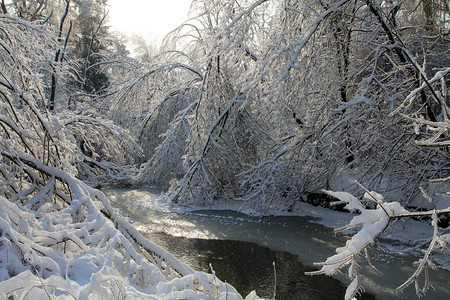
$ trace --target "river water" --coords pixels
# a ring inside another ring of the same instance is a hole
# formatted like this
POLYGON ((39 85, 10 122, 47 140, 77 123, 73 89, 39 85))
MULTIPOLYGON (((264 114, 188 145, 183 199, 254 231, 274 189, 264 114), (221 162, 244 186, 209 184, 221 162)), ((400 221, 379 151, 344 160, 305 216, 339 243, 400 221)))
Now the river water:
MULTIPOLYGON (((161 202, 160 190, 111 188, 103 190, 112 203, 124 216, 129 217, 134 226, 148 239, 169 251, 176 257, 196 270, 210 272, 210 264, 219 278, 231 284, 244 296, 254 289, 260 297, 272 299, 276 292, 276 299, 344 299, 345 289, 348 282, 344 276, 333 278, 325 276, 305 276, 305 272, 315 270, 313 263, 317 261, 323 261, 334 253, 335 248, 345 245, 346 236, 335 236, 332 229, 316 223, 309 217, 271 217, 257 218, 230 211, 214 211, 202 210, 187 212, 168 211, 166 203, 161 202)), ((363 268, 363 285, 366 291, 357 299, 416 299, 414 287, 410 287, 402 294, 396 294, 395 288, 404 282, 414 271, 413 264, 418 258, 406 253, 384 253, 380 251, 373 251, 373 262, 378 271, 368 267, 363 268)), ((443 270, 431 271, 430 278, 436 291, 430 291, 424 299, 450 299, 450 293, 448 285, 450 272, 443 270)))

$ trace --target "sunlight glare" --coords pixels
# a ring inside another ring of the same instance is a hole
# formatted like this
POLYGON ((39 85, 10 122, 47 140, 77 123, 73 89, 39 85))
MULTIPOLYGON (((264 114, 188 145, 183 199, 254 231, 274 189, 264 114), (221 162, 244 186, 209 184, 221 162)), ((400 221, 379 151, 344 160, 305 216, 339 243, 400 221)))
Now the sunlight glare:
POLYGON ((138 35, 146 39, 161 41, 164 36, 187 19, 188 11, 192 0, 125 0, 109 0, 109 19, 113 31, 121 32, 129 36, 134 35, 138 35))

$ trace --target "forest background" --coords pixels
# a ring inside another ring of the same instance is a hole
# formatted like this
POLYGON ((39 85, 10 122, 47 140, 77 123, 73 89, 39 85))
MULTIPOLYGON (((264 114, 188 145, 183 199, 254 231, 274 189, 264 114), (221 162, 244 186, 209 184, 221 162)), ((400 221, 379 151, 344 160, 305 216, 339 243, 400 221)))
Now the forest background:
MULTIPOLYGON (((0 20, 0 133, 0 195, 19 209, 41 214, 64 211, 71 206, 73 222, 84 222, 91 211, 90 204, 84 209, 72 207, 81 190, 90 200, 99 197, 92 188, 112 184, 135 186, 159 185, 167 187, 167 199, 174 204, 208 206, 229 201, 240 201, 243 208, 263 216, 273 210, 293 210, 300 201, 328 206, 329 198, 316 196, 324 189, 367 195, 360 206, 346 206, 362 212, 367 208, 384 210, 388 220, 419 215, 431 215, 436 228, 447 224, 450 169, 449 141, 450 115, 448 94, 449 74, 449 3, 444 0, 415 1, 333 0, 277 1, 261 0, 193 1, 189 19, 169 33, 157 49, 136 38, 133 58, 126 48, 124 38, 109 32, 106 0, 47 0, 2 2, 0 20), (386 210, 385 199, 397 202, 411 211, 386 210)), ((444 247, 448 238, 436 230, 430 244, 444 247)), ((26 267, 25 250, 16 245, 19 250, 12 250, 26 267)), ((12 233, 5 238, 6 227, 1 227, 3 238, 14 244, 12 233)), ((349 193, 339 199, 352 203, 349 193)), ((13 224, 18 223, 9 215, 3 218, 13 224)), ((103 214, 115 219, 112 211, 103 214)), ((9 271, 6 279, 17 273, 9 271)), ((101 207, 109 207, 105 199, 101 207)), ((365 250, 365 243, 356 252, 365 250)))

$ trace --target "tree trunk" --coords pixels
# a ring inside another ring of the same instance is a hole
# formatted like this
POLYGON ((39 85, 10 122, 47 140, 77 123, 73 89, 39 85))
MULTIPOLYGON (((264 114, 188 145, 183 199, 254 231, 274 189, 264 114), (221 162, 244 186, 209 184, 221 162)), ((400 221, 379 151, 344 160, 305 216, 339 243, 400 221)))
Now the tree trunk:
POLYGON ((7 10, 4 0, 2 0, 1 5, 2 12, 3 14, 7 14, 7 10))
MULTIPOLYGON (((53 111, 54 109, 56 93, 57 78, 56 75, 57 71, 57 67, 61 53, 61 49, 59 49, 56 53, 54 61, 54 65, 52 66, 53 72, 52 71, 51 86, 51 91, 50 98, 48 103, 48 107, 49 111, 53 111)), ((70 4, 70 0, 66 0, 66 6, 65 11, 62 17, 61 18, 59 30, 58 38, 61 39, 64 23, 66 18, 68 14, 70 4)), ((70 33, 71 29, 68 30, 66 41, 70 33)))

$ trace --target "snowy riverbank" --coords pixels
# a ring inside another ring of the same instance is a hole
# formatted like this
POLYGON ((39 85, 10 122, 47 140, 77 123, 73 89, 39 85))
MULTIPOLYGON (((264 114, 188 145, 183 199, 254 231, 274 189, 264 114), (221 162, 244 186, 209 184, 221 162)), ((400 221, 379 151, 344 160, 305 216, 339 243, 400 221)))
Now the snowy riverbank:
MULTIPOLYGON (((131 216, 133 224, 141 232, 149 236, 161 232, 172 236, 192 239, 221 240, 233 240, 251 242, 279 251, 287 251, 299 256, 299 260, 304 264, 311 266, 316 262, 331 256, 335 248, 342 247, 353 232, 335 235, 332 229, 326 229, 325 225, 329 228, 341 227, 349 223, 356 214, 336 211, 301 203, 289 212, 285 211, 271 211, 272 217, 253 217, 250 210, 243 211, 249 216, 230 212, 236 211, 242 206, 242 202, 220 203, 211 206, 173 207, 165 201, 158 190, 134 189, 112 189, 107 192, 113 204, 124 211, 125 215, 131 216)), ((432 227, 425 222, 399 220, 394 222, 380 238, 380 242, 370 249, 372 261, 379 271, 374 273, 362 257, 361 266, 365 269, 363 273, 363 286, 369 291, 380 295, 381 299, 388 299, 398 294, 395 288, 406 280, 414 271, 413 262, 421 257, 421 251, 426 245, 432 235, 432 227), (380 252, 381 246, 385 250, 380 252)), ((430 270, 430 278, 440 293, 429 291, 428 298, 448 294, 446 283, 449 275, 446 270, 436 271, 430 270)), ((432 259, 442 268, 448 269, 447 253, 436 252, 432 259)), ((410 287, 399 299, 409 299, 404 297, 415 297, 414 287, 410 287)), ((339 277, 345 283, 347 279, 339 277)))
MULTIPOLYGON (((433 226, 431 226, 431 221, 419 221, 411 219, 394 220, 381 237, 382 243, 386 251, 396 253, 399 251, 420 255, 421 251, 420 247, 429 242, 433 234, 433 226)), ((262 217, 260 214, 250 209, 242 209, 243 201, 238 201, 218 202, 212 205, 204 206, 173 206, 162 196, 157 196, 161 191, 157 189, 132 189, 127 191, 127 196, 132 198, 136 201, 136 205, 144 210, 151 210, 155 211, 183 213, 202 210, 221 211, 235 211, 250 216, 262 217)), ((288 212, 286 209, 280 210, 269 210, 266 214, 270 216, 311 217, 310 222, 318 224, 334 229, 340 228, 350 223, 353 217, 358 215, 354 213, 337 211, 303 202, 297 202, 288 212)), ((438 264, 438 267, 450 271, 450 261, 448 260, 449 250, 442 253, 436 253, 435 258, 438 264)), ((448 233, 450 228, 440 230, 448 233)), ((199 238, 199 236, 189 236, 192 238, 199 238)))

